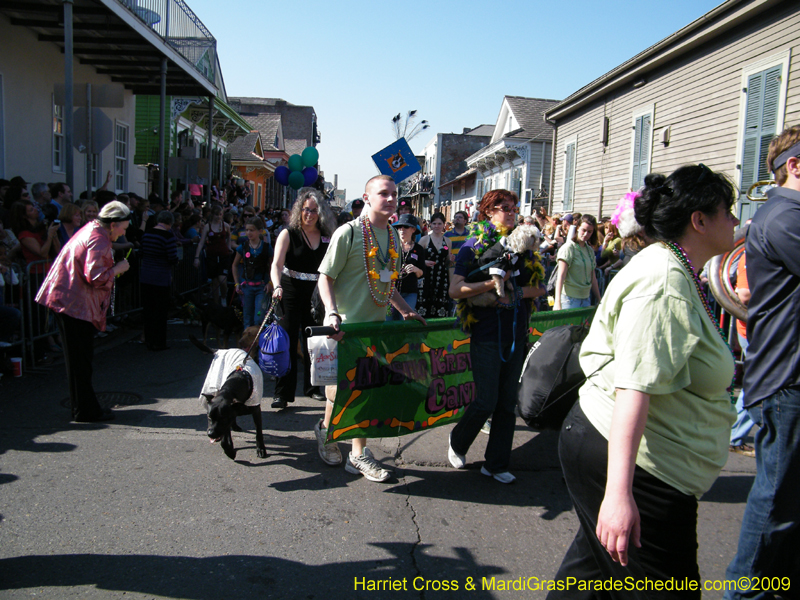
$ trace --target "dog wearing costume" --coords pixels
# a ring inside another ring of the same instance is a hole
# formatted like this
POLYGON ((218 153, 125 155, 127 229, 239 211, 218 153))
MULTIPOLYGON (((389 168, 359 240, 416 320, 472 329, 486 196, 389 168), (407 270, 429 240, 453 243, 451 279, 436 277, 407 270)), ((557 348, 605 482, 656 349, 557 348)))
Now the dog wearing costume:
POLYGON ((468 299, 468 303, 474 306, 488 307, 494 305, 498 297, 505 298, 505 288, 503 280, 507 272, 511 271, 513 277, 519 274, 519 265, 527 251, 534 251, 538 249, 540 233, 536 226, 523 224, 516 227, 509 235, 502 238, 490 248, 485 251, 477 261, 477 268, 466 277, 467 283, 485 281, 491 278, 495 286, 495 292, 486 292, 468 299))

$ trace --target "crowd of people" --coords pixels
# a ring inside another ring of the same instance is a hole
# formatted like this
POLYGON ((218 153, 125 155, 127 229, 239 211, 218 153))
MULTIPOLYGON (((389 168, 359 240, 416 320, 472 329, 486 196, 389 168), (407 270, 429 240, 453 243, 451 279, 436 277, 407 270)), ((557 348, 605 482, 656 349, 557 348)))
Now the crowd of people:
MULTIPOLYGON (((732 444, 734 355, 706 292, 703 269, 711 258, 733 249, 735 186, 724 176, 701 164, 681 167, 669 175, 649 174, 642 189, 623 196, 612 216, 600 219, 581 213, 519 215, 519 198, 508 190, 491 190, 472 208, 454 213, 452 224, 438 211, 422 222, 408 203, 398 202, 396 182, 385 174, 371 178, 350 212, 336 215, 318 190, 302 188, 292 208, 256 213, 244 188, 212 186, 212 202, 202 206, 200 194, 175 194, 169 203, 99 190, 95 203, 74 204, 64 184, 27 189, 24 179, 0 188, 4 201, 0 238, 4 278, 8 259, 40 264, 45 279, 36 299, 55 313, 66 362, 74 420, 97 421, 114 417, 98 405, 91 387, 92 335, 104 326, 114 278, 129 268, 124 252, 139 247, 146 342, 151 351, 165 350, 169 279, 181 245, 195 248, 194 265, 205 272, 215 301, 224 304, 240 298, 245 328, 259 325, 268 304, 274 303, 291 341, 291 369, 276 382, 272 408, 285 410, 295 399, 299 369, 296 347, 303 340, 303 394, 325 402, 324 414, 313 428, 322 461, 377 482, 389 480, 391 471, 375 459, 364 438, 355 438, 346 457, 328 435, 337 386, 312 387, 305 336, 316 292, 324 308, 323 323, 334 330, 333 339, 342 340, 341 324, 456 317, 469 334, 475 396, 450 434, 445 456, 454 469, 464 469, 471 446, 482 429, 490 434, 480 473, 506 485, 516 480, 510 469, 516 417, 517 387, 527 350, 525 342, 531 311, 598 306, 580 355, 581 367, 589 375, 559 434, 559 457, 580 525, 555 579, 600 580, 625 577, 697 581, 697 502, 715 481, 737 441, 732 444), (541 234, 536 252, 517 270, 502 275, 507 292, 487 304, 473 301, 496 290, 496 281, 469 279, 485 252, 508 236, 518 224, 536 225, 541 234), (57 206, 60 223, 47 215, 57 206)), ((743 337, 747 339, 746 374, 739 406, 759 427, 755 436, 757 475, 747 504, 737 555, 729 567, 728 578, 798 575, 798 429, 797 307, 800 294, 796 228, 800 226, 800 128, 791 129, 772 140, 768 161, 779 186, 751 223, 739 279, 751 311, 743 337)), ((726 599, 750 597, 743 591, 728 590, 726 599)), ((572 597, 572 591, 553 591, 549 597, 572 597)))

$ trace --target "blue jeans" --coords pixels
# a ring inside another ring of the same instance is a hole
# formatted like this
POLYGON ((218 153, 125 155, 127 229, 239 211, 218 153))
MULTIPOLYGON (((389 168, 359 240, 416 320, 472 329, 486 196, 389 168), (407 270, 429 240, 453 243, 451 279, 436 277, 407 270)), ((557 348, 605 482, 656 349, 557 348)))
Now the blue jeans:
POLYGON ((567 295, 562 292, 561 297, 561 306, 562 310, 577 308, 587 307, 591 307, 591 296, 583 299, 574 298, 567 295))
POLYGON ((492 418, 491 430, 485 453, 485 468, 492 473, 508 471, 516 421, 515 409, 518 395, 518 382, 526 354, 525 336, 516 340, 515 351, 511 354, 511 335, 507 341, 503 343, 503 358, 509 357, 506 363, 502 361, 499 352, 499 344, 495 342, 471 342, 470 352, 473 378, 476 388, 475 398, 467 407, 465 412, 451 433, 452 448, 460 454, 465 455, 488 418, 492 418))
MULTIPOLYGON (((754 423, 750 416, 749 411, 744 408, 744 388, 742 388, 736 403, 737 416, 734 424, 732 427, 730 445, 737 446, 743 444, 746 437, 752 428, 754 423)), ((747 339, 740 334, 737 334, 742 352, 743 359, 748 346, 747 339)))
MULTIPOLYGON (((726 579, 735 581, 742 577, 789 577, 793 586, 800 580, 800 561, 797 556, 800 545, 800 390, 783 389, 749 409, 751 417, 760 427, 755 436, 757 474, 747 500, 736 555, 726 571, 726 579)), ((746 591, 727 591, 724 597, 728 600, 747 598, 774 598, 773 593, 750 589, 746 591)))
MULTIPOLYGON (((411 293, 401 293, 401 296, 406 302, 413 311, 416 307, 416 305, 418 296, 419 295, 415 292, 411 293)), ((390 314, 387 315, 386 321, 402 321, 403 319, 402 315, 392 306, 391 309, 390 314)))
POLYGON ((265 288, 263 283, 254 286, 248 285, 242 285, 241 288, 243 292, 241 300, 243 308, 243 320, 244 328, 255 325, 260 325, 264 315, 262 308, 263 301, 265 293, 265 288))

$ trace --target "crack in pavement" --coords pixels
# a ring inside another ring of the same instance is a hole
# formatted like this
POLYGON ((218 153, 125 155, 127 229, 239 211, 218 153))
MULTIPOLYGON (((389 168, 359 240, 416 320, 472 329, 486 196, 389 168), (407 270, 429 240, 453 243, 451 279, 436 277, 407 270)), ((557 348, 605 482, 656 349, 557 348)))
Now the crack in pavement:
MULTIPOLYGON (((407 507, 411 513, 411 520, 414 526, 416 538, 410 549, 409 553, 414 571, 416 573, 415 577, 423 577, 416 557, 416 552, 421 543, 421 537, 419 524, 417 521, 417 513, 410 501, 411 495, 405 475, 405 471, 403 471, 402 482, 406 492, 405 502, 407 507)), ((401 438, 397 438, 397 448, 394 454, 395 464, 404 464, 402 457, 401 445, 401 438)), ((423 588, 419 593, 421 600, 425 600, 425 592, 423 588)))

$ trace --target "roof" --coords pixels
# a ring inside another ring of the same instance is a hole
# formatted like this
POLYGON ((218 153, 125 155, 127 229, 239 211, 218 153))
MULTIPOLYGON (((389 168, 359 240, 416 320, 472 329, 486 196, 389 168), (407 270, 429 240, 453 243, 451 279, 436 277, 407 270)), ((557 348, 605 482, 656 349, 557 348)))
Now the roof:
POLYGON ((473 167, 468 169, 450 181, 449 181, 438 186, 439 190, 455 183, 461 180, 477 174, 477 169, 473 167))
POLYGON ((260 135, 258 131, 253 131, 244 136, 238 138, 229 144, 226 151, 230 154, 231 160, 246 161, 259 160, 255 152, 260 135))
POLYGON ((485 136, 492 136, 495 126, 494 124, 482 124, 466 132, 466 135, 485 136))
POLYGON ((301 154, 304 149, 308 146, 306 139, 285 139, 284 142, 285 148, 285 152, 290 155, 297 154, 301 154))
POLYGON ((273 106, 280 104, 290 106, 294 106, 294 104, 280 98, 271 98, 249 97, 232 97, 231 100, 235 100, 242 104, 273 106))
POLYGON ((654 69, 691 51, 738 25, 748 22, 756 15, 781 3, 781 0, 727 0, 686 26, 643 51, 580 89, 547 111, 546 118, 551 119, 559 119, 618 87, 631 83, 654 69))
POLYGON ((262 113, 256 116, 247 116, 245 118, 253 127, 261 133, 263 147, 265 151, 274 151, 281 150, 274 145, 275 138, 281 125, 281 115, 276 113, 262 113))
POLYGON ((546 122, 543 115, 548 110, 559 104, 559 100, 520 97, 516 96, 504 96, 514 116, 521 129, 507 133, 504 137, 545 140, 552 139, 553 126, 546 122))

